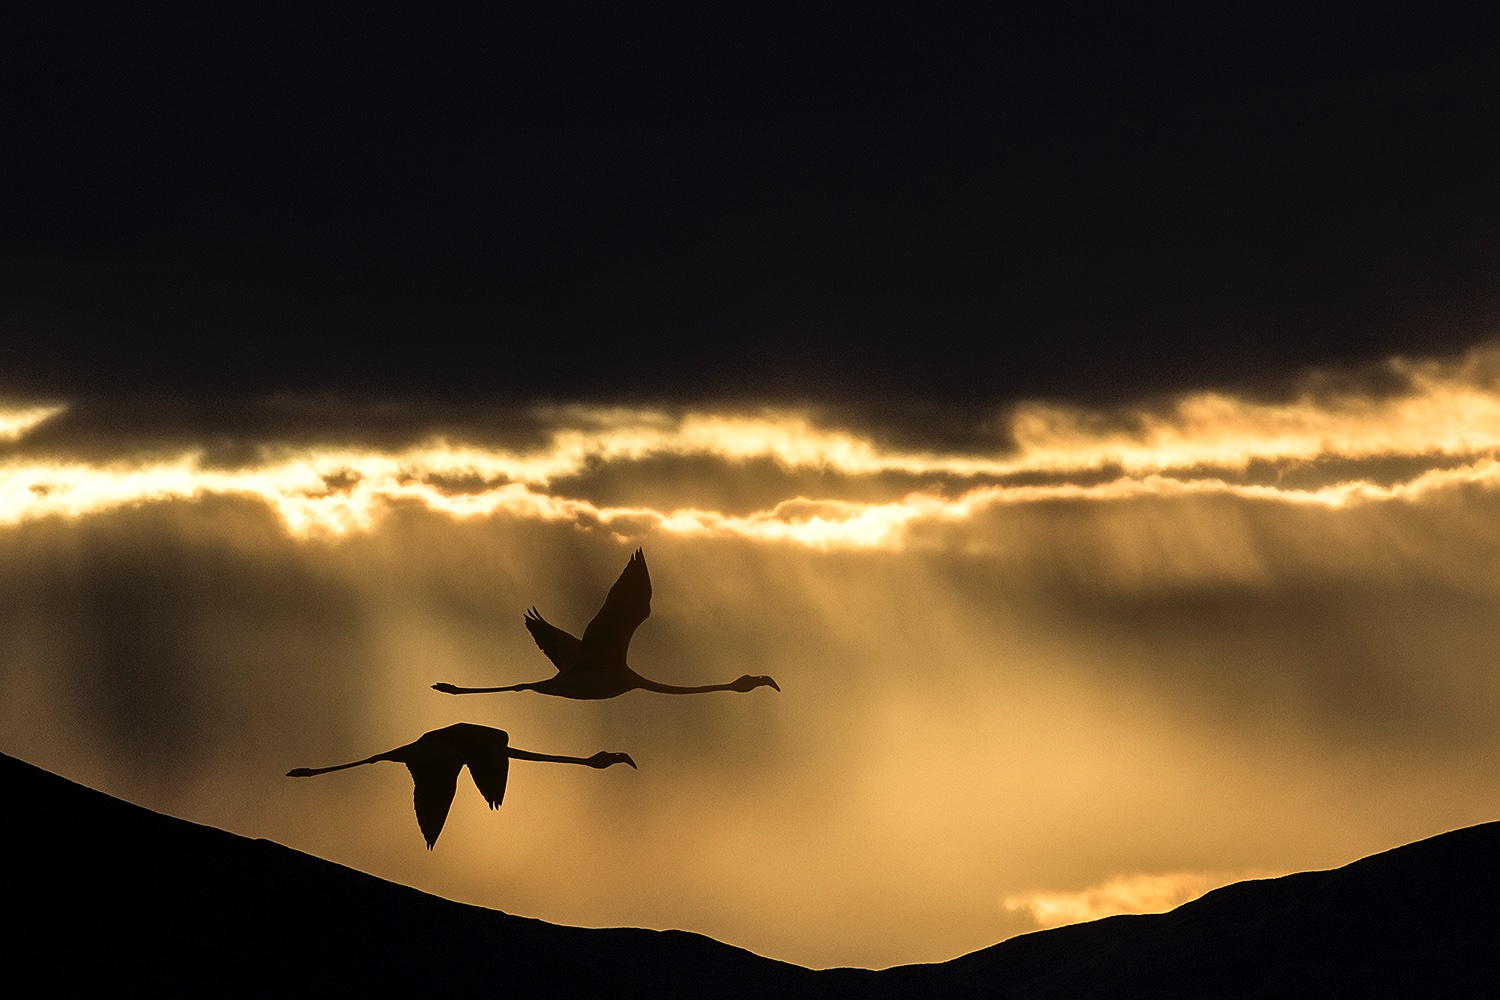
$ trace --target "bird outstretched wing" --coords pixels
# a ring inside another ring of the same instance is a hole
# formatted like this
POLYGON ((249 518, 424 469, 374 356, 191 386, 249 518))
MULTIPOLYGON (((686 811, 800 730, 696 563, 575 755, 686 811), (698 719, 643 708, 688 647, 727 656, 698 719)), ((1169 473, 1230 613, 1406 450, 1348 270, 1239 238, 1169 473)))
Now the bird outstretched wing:
POLYGON ((524 618, 526 627, 541 650, 560 672, 568 671, 577 664, 582 643, 580 639, 546 621, 534 607, 527 611, 524 618))
POLYGON ((507 785, 509 761, 508 748, 508 736, 504 731, 484 727, 482 732, 476 732, 467 754, 468 767, 474 783, 492 809, 498 808, 502 803, 507 785))
POLYGON ((456 779, 463 765, 456 760, 448 761, 405 762, 414 782, 414 804, 418 822, 429 849, 433 847, 444 825, 456 791, 456 779))
POLYGON ((584 655, 592 661, 605 663, 616 662, 623 664, 628 646, 635 630, 650 614, 651 585, 643 550, 637 549, 610 590, 601 608, 585 630, 581 642, 586 651, 584 655))

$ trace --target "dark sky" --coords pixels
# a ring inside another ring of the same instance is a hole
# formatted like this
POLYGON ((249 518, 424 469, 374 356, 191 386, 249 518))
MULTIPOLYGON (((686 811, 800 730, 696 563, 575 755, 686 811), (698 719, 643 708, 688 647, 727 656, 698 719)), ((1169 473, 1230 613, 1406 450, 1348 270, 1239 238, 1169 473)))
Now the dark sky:
POLYGON ((0 391, 23 394, 336 392, 516 400, 573 398, 684 401, 729 397, 858 401, 876 395, 975 405, 1032 395, 1094 400, 1212 384, 1267 388, 1307 365, 1459 350, 1492 332, 1500 211, 1500 58, 1487 25, 1430 15, 1378 22, 1302 14, 1066 13, 919 24, 866 11, 782 19, 608 17, 548 7, 546 15, 476 21, 390 7, 344 19, 303 11, 231 15, 206 9, 149 15, 32 13, 7 29, 0 201, 0 391))

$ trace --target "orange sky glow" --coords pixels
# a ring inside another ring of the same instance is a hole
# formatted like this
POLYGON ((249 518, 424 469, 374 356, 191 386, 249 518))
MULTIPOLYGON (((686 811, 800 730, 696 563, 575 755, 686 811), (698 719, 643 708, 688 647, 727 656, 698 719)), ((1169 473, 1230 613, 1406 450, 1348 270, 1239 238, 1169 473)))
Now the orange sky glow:
POLYGON ((1495 815, 1500 683, 1491 668, 1500 634, 1500 350, 1481 347, 1458 359, 1396 359, 1369 373, 1314 373, 1276 399, 1206 391, 1099 411, 1037 402, 1004 409, 960 447, 914 446, 829 409, 555 407, 527 412, 538 432, 523 440, 443 426, 390 446, 309 431, 295 441, 260 438, 233 452, 176 438, 114 447, 68 435, 75 404, 16 400, 0 407, 0 726, 8 752, 162 811, 290 846, 450 897, 568 924, 683 927, 803 965, 884 965, 944 959, 1041 926, 1172 905, 1233 879, 1327 866, 1495 815), (551 673, 520 622, 529 605, 577 634, 638 544, 652 564, 654 611, 631 646, 634 667, 671 684, 771 673, 784 690, 580 703, 522 693, 455 699, 430 691, 431 682, 511 684, 551 673), (505 727, 515 745, 552 754, 627 750, 641 767, 600 772, 517 762, 504 808, 492 813, 461 783, 448 828, 430 854, 416 831, 406 773, 393 765, 288 783, 285 770, 357 758, 458 720, 505 727))

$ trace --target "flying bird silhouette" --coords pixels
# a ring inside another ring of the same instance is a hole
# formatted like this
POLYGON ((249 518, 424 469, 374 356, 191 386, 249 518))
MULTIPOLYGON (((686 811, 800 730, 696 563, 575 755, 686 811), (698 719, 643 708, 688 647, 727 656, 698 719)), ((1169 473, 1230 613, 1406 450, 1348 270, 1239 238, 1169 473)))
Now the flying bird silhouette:
POLYGON ((746 692, 765 685, 780 690, 779 685, 769 676, 746 675, 728 683, 693 686, 670 685, 641 676, 626 664, 627 648, 636 629, 650 614, 651 585, 643 551, 637 549, 580 639, 544 620, 533 606, 524 617, 525 625, 542 651, 557 668, 557 674, 545 680, 500 687, 478 688, 460 687, 444 682, 431 685, 434 689, 447 694, 464 694, 532 690, 545 694, 577 699, 606 699, 637 689, 670 694, 686 694, 719 691, 746 692))
POLYGON ((506 731, 480 725, 460 723, 423 734, 417 741, 358 761, 320 768, 296 768, 286 773, 288 777, 306 777, 383 761, 403 762, 414 778, 414 802, 418 823, 430 851, 442 830, 456 792, 456 780, 461 769, 467 765, 476 786, 493 810, 501 804, 506 789, 509 758, 579 764, 601 769, 620 763, 637 766, 628 754, 602 751, 586 758, 535 753, 510 747, 506 731))

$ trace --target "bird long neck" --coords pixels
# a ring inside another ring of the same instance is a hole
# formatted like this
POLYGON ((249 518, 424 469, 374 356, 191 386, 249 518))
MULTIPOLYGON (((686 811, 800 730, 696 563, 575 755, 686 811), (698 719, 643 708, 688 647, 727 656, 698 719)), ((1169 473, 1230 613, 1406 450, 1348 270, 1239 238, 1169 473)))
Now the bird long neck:
POLYGON ((509 686, 472 688, 468 687, 461 687, 449 684, 433 685, 434 689, 451 694, 464 694, 487 693, 530 690, 536 688, 536 682, 529 682, 509 686))
POLYGON ((732 682, 727 683, 692 686, 682 686, 667 684, 642 677, 638 686, 642 689, 660 693, 675 694, 687 694, 719 691, 734 690, 732 682))
POLYGON ((513 747, 508 747, 506 751, 509 757, 517 759, 546 762, 553 762, 591 765, 590 759, 577 757, 546 754, 528 751, 513 747))
POLYGON ((357 761, 319 768, 298 768, 288 772, 288 776, 297 777, 313 776, 373 763, 388 759, 385 755, 376 755, 371 757, 357 761))

